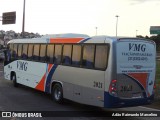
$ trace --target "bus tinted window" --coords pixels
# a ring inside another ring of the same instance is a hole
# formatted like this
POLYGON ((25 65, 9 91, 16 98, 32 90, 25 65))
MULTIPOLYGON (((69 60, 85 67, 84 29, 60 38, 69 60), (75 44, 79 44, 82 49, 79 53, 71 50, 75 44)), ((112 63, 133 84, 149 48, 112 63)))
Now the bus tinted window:
POLYGON ((54 46, 55 45, 51 44, 47 46, 47 62, 52 63, 53 63, 54 59, 54 46))
POLYGON ((56 64, 60 64, 61 63, 61 59, 62 49, 62 45, 55 45, 55 53, 54 57, 55 57, 54 63, 56 64))
POLYGON ((41 44, 40 53, 40 61, 44 62, 46 58, 46 45, 45 44, 41 44))
POLYGON ((39 44, 35 44, 34 47, 33 60, 38 61, 39 59, 39 55, 40 45, 39 44))
POLYGON ((107 59, 108 55, 108 46, 106 45, 97 45, 96 48, 95 64, 95 68, 98 69, 105 69, 107 65, 107 63, 108 57, 107 59))
POLYGON ((71 63, 71 57, 72 45, 64 45, 63 50, 63 61, 62 61, 64 65, 70 65, 71 63))
POLYGON ((17 49, 18 45, 16 43, 15 45, 14 43, 12 56, 15 60, 17 57, 17 49))
POLYGON ((9 47, 10 51, 11 57, 13 57, 12 54, 13 56, 14 47, 12 42, 9 46, 11 47, 9 47))
POLYGON ((32 59, 33 55, 32 57, 33 51, 33 44, 29 44, 28 49, 28 59, 32 60, 32 59))
POLYGON ((13 50, 13 43, 9 44, 9 49, 12 50, 13 50))
POLYGON ((83 57, 82 66, 88 68, 93 68, 94 66, 94 55, 95 45, 84 45, 83 53, 83 57))
POLYGON ((73 49, 72 58, 72 65, 74 66, 78 66, 76 67, 80 66, 81 58, 81 52, 82 48, 81 45, 73 45, 73 49))
POLYGON ((22 44, 19 44, 18 47, 18 58, 21 58, 22 50, 22 44))
POLYGON ((27 52, 28 44, 23 44, 22 59, 27 59, 27 52))

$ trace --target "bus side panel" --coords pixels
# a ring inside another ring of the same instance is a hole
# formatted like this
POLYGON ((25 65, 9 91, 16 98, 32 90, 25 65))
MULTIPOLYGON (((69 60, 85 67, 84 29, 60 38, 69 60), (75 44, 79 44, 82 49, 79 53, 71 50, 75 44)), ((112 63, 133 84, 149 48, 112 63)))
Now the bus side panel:
MULTIPOLYGON (((4 76, 10 76, 11 71, 13 71, 16 73, 17 83, 19 83, 29 87, 34 88, 41 91, 50 93, 51 86, 52 80, 56 81, 61 82, 63 86, 63 90, 64 98, 66 98, 80 103, 85 104, 96 106, 103 107, 104 103, 104 71, 96 70, 81 68, 64 66, 51 64, 41 63, 31 61, 17 60, 5 66, 6 75, 4 76)), ((4 77, 9 79, 11 78, 9 77, 4 77)))
POLYGON ((17 80, 17 83, 19 83, 29 87, 34 88, 38 90, 44 91, 45 89, 45 78, 43 81, 43 85, 41 84, 40 83, 46 74, 47 68, 47 64, 45 63, 34 62, 30 61, 20 60, 15 60, 4 67, 5 79, 6 79, 10 80, 11 74, 11 72, 15 72, 17 80))
POLYGON ((45 63, 33 62, 31 61, 18 61, 17 64, 19 64, 19 62, 20 62, 21 65, 21 62, 25 65, 24 67, 26 68, 24 69, 23 70, 19 68, 21 66, 17 65, 19 67, 17 68, 19 72, 20 71, 21 71, 23 76, 25 77, 22 79, 21 80, 25 81, 25 84, 23 84, 32 88, 34 88, 38 90, 44 91, 44 85, 39 88, 37 88, 38 83, 39 84, 43 77, 46 73, 47 64, 45 63))
POLYGON ((79 68, 73 67, 61 66, 59 65, 53 75, 52 79, 54 80, 61 81, 63 84, 63 88, 64 98, 65 98, 81 103, 86 104, 103 107, 104 101, 104 71, 95 70, 89 69, 79 68))
POLYGON ((4 78, 7 80, 11 80, 10 75, 11 77, 10 73, 11 75, 12 68, 10 64, 6 65, 4 67, 4 78))

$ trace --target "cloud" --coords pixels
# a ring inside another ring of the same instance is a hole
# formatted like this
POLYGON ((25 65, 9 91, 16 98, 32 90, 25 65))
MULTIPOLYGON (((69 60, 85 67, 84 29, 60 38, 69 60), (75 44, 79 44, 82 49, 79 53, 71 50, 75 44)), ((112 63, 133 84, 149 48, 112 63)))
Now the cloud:
POLYGON ((132 2, 130 4, 132 5, 144 3, 149 2, 160 2, 160 0, 129 0, 132 2))
POLYGON ((160 0, 130 0, 133 1, 141 3, 144 2, 149 2, 158 1, 160 0))

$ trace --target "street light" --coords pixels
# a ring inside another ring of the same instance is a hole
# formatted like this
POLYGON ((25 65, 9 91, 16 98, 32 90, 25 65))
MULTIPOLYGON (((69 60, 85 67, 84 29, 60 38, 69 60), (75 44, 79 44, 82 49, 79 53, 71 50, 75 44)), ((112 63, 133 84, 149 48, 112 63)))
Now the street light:
POLYGON ((120 16, 116 15, 115 17, 117 18, 116 23, 116 36, 117 38, 117 34, 118 22, 118 17, 120 16))
POLYGON ((97 31, 98 27, 95 27, 96 31, 96 37, 97 35, 97 31))
POLYGON ((23 16, 22 29, 22 36, 24 39, 24 34, 25 22, 25 0, 24 0, 23 7, 23 16))
POLYGON ((136 36, 137 38, 137 34, 138 30, 136 30, 136 36))

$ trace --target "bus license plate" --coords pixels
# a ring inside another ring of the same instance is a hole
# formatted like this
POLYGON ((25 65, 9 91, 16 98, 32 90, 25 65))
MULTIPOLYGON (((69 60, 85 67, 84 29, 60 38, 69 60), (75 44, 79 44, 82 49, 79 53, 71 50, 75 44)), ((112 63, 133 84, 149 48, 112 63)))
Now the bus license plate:
POLYGON ((141 93, 132 93, 132 98, 142 98, 141 93))

